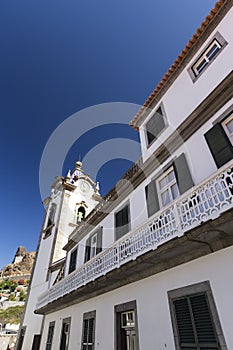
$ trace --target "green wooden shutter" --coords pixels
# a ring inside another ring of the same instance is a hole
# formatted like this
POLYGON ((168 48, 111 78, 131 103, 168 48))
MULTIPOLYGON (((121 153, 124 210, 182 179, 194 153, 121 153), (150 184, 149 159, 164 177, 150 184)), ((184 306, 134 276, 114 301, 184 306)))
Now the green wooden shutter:
POLYGON ((69 273, 73 272, 76 268, 77 256, 77 249, 76 249, 71 253, 70 262, 69 269, 69 273))
POLYGON ((223 128, 221 124, 217 124, 204 135, 211 152, 211 153, 218 168, 220 167, 229 161, 233 158, 233 147, 223 128))
POLYGON ((195 338, 192 320, 189 306, 187 298, 183 298, 174 301, 175 312, 178 331, 179 339, 179 343, 181 346, 185 343, 191 344, 195 344, 195 338))
POLYGON ((204 349, 209 348, 213 350, 218 350, 219 348, 216 332, 213 321, 210 311, 206 293, 201 294, 193 295, 178 299, 173 301, 175 312, 179 340, 180 350, 186 350, 187 348, 194 349, 204 349))
POLYGON ((127 205, 121 210, 115 214, 115 225, 116 239, 118 239, 128 232, 129 230, 129 206, 127 205))
POLYGON ((180 194, 182 194, 192 187, 194 185, 189 168, 187 162, 184 152, 180 156, 175 159, 173 164, 177 182, 179 189, 180 194))
POLYGON ((89 259, 90 261, 90 247, 91 249, 90 244, 90 239, 89 237, 86 241, 85 254, 85 256, 84 263, 88 261, 89 259))
POLYGON ((158 109, 150 119, 146 125, 147 134, 148 144, 150 145, 151 142, 156 138, 157 138, 162 131, 165 127, 165 123, 161 107, 158 108, 158 109))
POLYGON ((96 254, 100 253, 102 250, 102 239, 103 231, 103 227, 101 227, 98 229, 97 236, 97 247, 96 254))
POLYGON ((146 199, 147 204, 148 218, 160 209, 159 204, 157 192, 155 181, 153 180, 145 187, 146 199))

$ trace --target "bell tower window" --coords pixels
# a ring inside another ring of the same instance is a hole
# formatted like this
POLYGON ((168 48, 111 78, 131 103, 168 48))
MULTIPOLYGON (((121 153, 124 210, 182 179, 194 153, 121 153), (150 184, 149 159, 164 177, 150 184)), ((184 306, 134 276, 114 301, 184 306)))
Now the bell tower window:
POLYGON ((84 220, 86 212, 84 207, 82 206, 81 205, 78 209, 77 214, 77 224, 84 220))

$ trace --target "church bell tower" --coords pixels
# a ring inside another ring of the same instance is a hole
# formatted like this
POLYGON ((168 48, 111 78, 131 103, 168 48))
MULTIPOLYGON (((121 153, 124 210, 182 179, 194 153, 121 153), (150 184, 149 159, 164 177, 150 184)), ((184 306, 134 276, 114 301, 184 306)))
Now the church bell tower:
POLYGON ((34 314, 37 302, 37 296, 42 294, 63 276, 65 263, 66 251, 62 249, 68 243, 68 237, 73 231, 88 215, 102 199, 99 192, 99 184, 94 182, 89 175, 84 173, 81 161, 77 161, 73 170, 68 172, 66 177, 57 176, 51 188, 50 196, 43 201, 46 210, 36 254, 35 262, 26 305, 24 317, 21 326, 20 334, 17 349, 27 350, 30 349, 36 349, 41 335, 43 324, 43 316, 34 314))

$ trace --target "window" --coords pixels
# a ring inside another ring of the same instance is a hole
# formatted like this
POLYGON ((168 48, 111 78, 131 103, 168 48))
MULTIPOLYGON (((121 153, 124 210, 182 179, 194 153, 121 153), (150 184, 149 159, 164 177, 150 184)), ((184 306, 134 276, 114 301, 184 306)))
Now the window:
POLYGON ((173 166, 172 166, 160 177, 158 178, 157 182, 157 186, 159 198, 160 206, 163 207, 165 206, 178 197, 179 193, 179 191, 176 178, 175 173, 173 166))
POLYGON ((219 168, 226 163, 233 159, 233 154, 232 135, 233 127, 233 115, 228 116, 225 120, 214 125, 204 136, 206 140, 217 167, 219 168))
POLYGON ((186 158, 184 153, 183 153, 175 159, 164 171, 157 179, 151 181, 145 188, 148 215, 149 217, 174 200, 181 194, 185 192, 193 186, 193 182, 192 178, 186 158))
POLYGON ((51 350, 52 348, 53 337, 55 325, 55 322, 50 322, 49 325, 47 340, 46 345, 46 350, 51 350))
POLYGON ((136 301, 132 301, 126 303, 115 306, 115 319, 116 323, 115 350, 139 350, 138 334, 137 323, 137 318, 136 301))
POLYGON ((220 350, 225 344, 221 328, 209 283, 207 281, 193 285, 168 292, 169 301, 173 327, 175 340, 176 349, 183 350, 203 350, 207 349, 216 350, 220 350))
POLYGON ((161 105, 152 116, 148 122, 146 124, 146 130, 147 142, 148 146, 150 146, 152 142, 158 138, 158 137, 166 127, 166 125, 164 115, 165 114, 161 105))
POLYGON ((21 350, 23 345, 25 335, 26 329, 25 325, 24 328, 23 326, 20 330, 17 346, 17 350, 21 350))
POLYGON ((81 205, 78 209, 77 214, 77 224, 84 220, 86 211, 85 212, 85 208, 82 206, 81 205))
POLYGON ((45 232, 44 239, 51 235, 52 229, 54 226, 54 220, 56 209, 56 204, 53 203, 50 208, 48 218, 46 227, 44 231, 45 232))
POLYGON ((229 117, 222 122, 222 125, 232 145, 233 145, 233 112, 229 117))
POLYGON ((83 321, 82 340, 82 345, 81 350, 94 350, 95 346, 95 325, 96 315, 96 311, 90 311, 92 312, 85 313, 83 316, 83 321))
POLYGON ((71 318, 65 318, 67 319, 63 319, 61 335, 60 346, 60 350, 68 350, 69 341, 69 337, 70 329, 71 318))
POLYGON ((198 60, 193 66, 193 70, 196 76, 200 74, 209 63, 215 56, 221 48, 221 46, 219 42, 215 39, 209 46, 206 50, 198 60))
POLYGON ((103 227, 100 227, 86 240, 85 256, 84 262, 86 262, 98 254, 102 251, 102 239, 103 227))
POLYGON ((199 76, 200 76, 202 72, 204 72, 206 68, 210 65, 217 56, 227 44, 226 40, 225 40, 219 32, 217 32, 212 40, 208 45, 202 52, 198 58, 195 62, 188 70, 191 77, 194 82, 199 76))
POLYGON ((97 233, 95 233, 95 234, 91 236, 90 241, 90 259, 95 256, 96 256, 97 252, 97 233))
POLYGON ((31 350, 39 350, 40 346, 41 338, 41 334, 34 334, 33 339, 32 347, 31 350))
POLYGON ((115 214, 115 232, 116 240, 118 239, 128 232, 129 232, 130 228, 130 220, 129 209, 129 205, 126 205, 126 206, 115 214))
POLYGON ((135 312, 133 311, 126 311, 128 312, 123 312, 121 315, 121 327, 124 328, 131 327, 135 327, 135 312))
POLYGON ((75 270, 76 269, 77 255, 77 247, 76 249, 72 251, 70 257, 69 272, 68 272, 69 274, 75 270))

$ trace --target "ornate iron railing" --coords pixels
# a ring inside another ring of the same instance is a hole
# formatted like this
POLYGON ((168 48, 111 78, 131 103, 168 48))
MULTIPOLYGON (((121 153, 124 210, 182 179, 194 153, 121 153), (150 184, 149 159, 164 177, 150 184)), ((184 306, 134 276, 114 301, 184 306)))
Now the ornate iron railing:
POLYGON ((155 214, 142 225, 138 228, 125 235, 108 248, 67 276, 40 296, 39 295, 37 309, 53 301, 113 270, 147 252, 155 249, 160 245, 176 237, 184 235, 186 231, 201 224, 202 222, 216 218, 223 212, 233 207, 233 161, 220 169, 212 176, 180 197, 165 208, 155 214))

